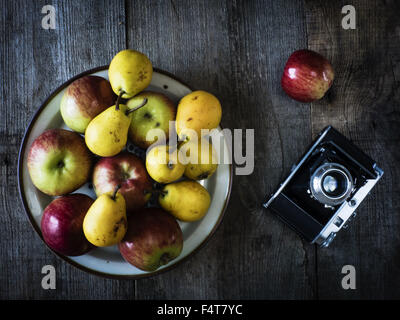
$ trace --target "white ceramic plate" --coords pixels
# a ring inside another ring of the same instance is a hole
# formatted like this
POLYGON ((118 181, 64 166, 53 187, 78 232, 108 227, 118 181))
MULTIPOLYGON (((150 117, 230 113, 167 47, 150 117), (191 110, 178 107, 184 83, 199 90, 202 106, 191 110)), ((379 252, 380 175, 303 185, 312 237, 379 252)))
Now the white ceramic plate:
MULTIPOLYGON (((69 257, 53 252, 73 265, 90 273, 113 278, 138 278, 155 274, 169 269, 188 257, 202 246, 213 234, 221 221, 230 196, 232 181, 232 164, 220 164, 215 174, 208 179, 201 182, 203 186, 207 188, 211 196, 211 203, 208 213, 201 221, 188 223, 179 222, 183 232, 184 244, 182 253, 179 257, 154 272, 145 272, 138 269, 126 262, 119 253, 117 246, 102 248, 97 248, 84 255, 76 257, 69 257)), ((71 79, 59 87, 45 102, 37 111, 27 129, 20 148, 18 170, 19 192, 26 212, 32 225, 41 238, 40 222, 44 208, 50 203, 53 198, 44 194, 34 187, 30 179, 27 167, 27 157, 30 145, 46 128, 61 128, 68 129, 63 122, 59 109, 61 98, 67 86, 73 81, 85 75, 94 74, 108 79, 108 66, 103 66, 83 73, 71 79)), ((168 96, 176 103, 185 95, 192 91, 190 87, 166 72, 155 69, 151 83, 147 90, 162 92, 168 96)), ((87 194, 95 199, 95 195, 89 182, 82 187, 74 192, 87 194)), ((223 142, 222 152, 229 154, 228 145, 223 136, 223 132, 218 128, 223 142)), ((144 151, 128 143, 127 147, 129 151, 137 154, 141 152, 143 157, 144 151)))

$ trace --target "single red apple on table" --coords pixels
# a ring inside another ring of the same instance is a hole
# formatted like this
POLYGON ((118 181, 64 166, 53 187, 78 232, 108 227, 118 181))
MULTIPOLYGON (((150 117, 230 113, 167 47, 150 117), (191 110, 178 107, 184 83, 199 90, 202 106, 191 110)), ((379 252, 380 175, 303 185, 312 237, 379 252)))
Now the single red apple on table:
POLYGON ((98 76, 88 75, 73 81, 67 88, 61 100, 60 111, 63 119, 67 126, 73 130, 80 133, 84 133, 86 128, 91 120, 106 109, 115 103, 116 97, 108 80, 98 76))
POLYGON ((334 71, 332 66, 328 60, 320 54, 310 50, 299 50, 292 53, 285 66, 281 81, 281 85, 284 91, 292 98, 301 102, 311 102, 322 98, 331 86, 334 79, 334 71))
POLYGON ((113 192, 119 184, 120 187, 119 191, 124 197, 128 213, 143 208, 151 197, 152 183, 150 178, 147 172, 143 161, 138 157, 126 151, 125 151, 115 156, 102 158, 98 161, 94 168, 93 175, 93 184, 97 197, 107 192, 113 192))
POLYGON ((53 200, 44 210, 41 222, 41 227, 43 239, 51 249, 61 254, 69 256, 78 256, 86 253, 93 247, 86 239, 83 232, 83 220, 88 210, 94 201, 87 195, 77 193, 59 197, 53 200))
POLYGON ((128 228, 124 238, 118 245, 121 254, 127 262, 140 269, 146 271, 154 271, 163 265, 178 257, 182 251, 183 245, 183 235, 180 227, 176 220, 172 216, 162 209, 153 207, 154 208, 145 208, 135 213, 128 218, 128 228))
POLYGON ((77 189, 81 186, 88 180, 92 163, 92 158, 83 138, 78 133, 62 129, 50 129, 45 131, 35 139, 30 148, 27 160, 27 165, 31 180, 36 187, 44 193, 49 195, 56 196, 67 194, 77 189))

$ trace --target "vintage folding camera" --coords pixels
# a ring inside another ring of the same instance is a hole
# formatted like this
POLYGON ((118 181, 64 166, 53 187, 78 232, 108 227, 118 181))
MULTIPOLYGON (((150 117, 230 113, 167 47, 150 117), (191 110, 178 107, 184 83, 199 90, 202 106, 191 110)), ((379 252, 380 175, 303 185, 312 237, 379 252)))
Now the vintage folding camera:
POLYGON ((346 228, 349 221, 356 215, 355 211, 383 174, 383 170, 379 168, 375 162, 335 129, 331 125, 321 132, 311 147, 300 160, 298 164, 293 166, 291 173, 278 189, 263 206, 272 209, 279 217, 296 231, 305 239, 322 247, 327 247, 335 237, 337 232, 342 228, 346 228))

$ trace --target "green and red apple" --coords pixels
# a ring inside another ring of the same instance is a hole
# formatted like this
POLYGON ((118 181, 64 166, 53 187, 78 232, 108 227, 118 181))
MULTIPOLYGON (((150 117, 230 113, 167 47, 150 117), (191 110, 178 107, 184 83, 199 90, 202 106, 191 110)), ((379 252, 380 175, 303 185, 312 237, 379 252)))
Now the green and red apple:
POLYGON ((143 161, 138 157, 126 151, 125 151, 115 156, 101 158, 94 167, 93 176, 93 184, 97 197, 108 192, 113 192, 117 186, 120 186, 119 191, 125 199, 127 212, 129 213, 139 209, 143 208, 151 197, 152 183, 150 178, 147 172, 143 161))
POLYGON ((81 187, 89 178, 92 162, 92 157, 82 137, 78 133, 62 129, 50 129, 45 131, 33 141, 28 154, 27 164, 30 177, 34 185, 41 191, 46 194, 53 196, 65 195, 81 187))
POLYGON ((120 253, 127 262, 140 269, 146 271, 153 271, 175 259, 179 256, 183 248, 183 236, 181 228, 175 219, 169 214, 161 208, 151 207, 153 208, 144 208, 128 218, 128 228, 124 238, 118 245, 120 253))
POLYGON ((116 97, 108 80, 98 76, 89 75, 80 78, 72 82, 67 88, 62 98, 60 108, 62 117, 67 126, 73 130, 80 133, 84 133, 86 128, 91 120, 106 109, 114 104, 116 97))
POLYGON ((128 109, 133 109, 142 103, 144 98, 147 98, 147 104, 143 107, 133 112, 132 113, 132 118, 129 130, 129 137, 134 144, 146 150, 151 145, 157 141, 158 137, 147 137, 149 132, 154 129, 162 130, 166 140, 168 139, 169 133, 169 122, 175 120, 176 114, 176 107, 172 101, 165 95, 161 93, 149 91, 145 91, 136 96, 128 101, 127 104, 128 109))

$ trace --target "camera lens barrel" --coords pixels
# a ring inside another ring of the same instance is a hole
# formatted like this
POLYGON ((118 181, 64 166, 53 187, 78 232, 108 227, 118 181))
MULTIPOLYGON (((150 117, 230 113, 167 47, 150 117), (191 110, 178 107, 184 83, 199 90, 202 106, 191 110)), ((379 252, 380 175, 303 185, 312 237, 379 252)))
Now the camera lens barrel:
POLYGON ((344 166, 337 163, 325 163, 316 169, 310 180, 310 189, 313 196, 321 203, 331 206, 335 206, 342 203, 351 193, 353 188, 353 180, 351 174, 344 166))

